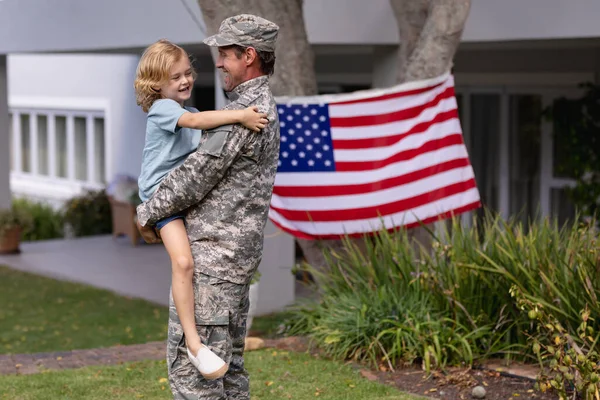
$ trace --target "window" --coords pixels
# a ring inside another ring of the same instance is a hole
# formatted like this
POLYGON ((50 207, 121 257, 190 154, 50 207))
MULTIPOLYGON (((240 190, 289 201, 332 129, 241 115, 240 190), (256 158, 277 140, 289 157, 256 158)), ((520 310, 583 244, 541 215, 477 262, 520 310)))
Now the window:
POLYGON ((104 185, 106 178, 105 164, 106 156, 105 123, 103 113, 99 112, 85 112, 65 110, 54 111, 23 109, 12 109, 10 115, 11 171, 51 178, 64 179, 77 182, 85 182, 104 185), (12 144, 18 143, 19 147, 12 144))

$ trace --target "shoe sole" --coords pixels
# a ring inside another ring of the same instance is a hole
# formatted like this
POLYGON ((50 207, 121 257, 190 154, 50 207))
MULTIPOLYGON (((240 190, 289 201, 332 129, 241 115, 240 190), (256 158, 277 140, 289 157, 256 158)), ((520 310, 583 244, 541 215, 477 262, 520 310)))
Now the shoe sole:
POLYGON ((204 378, 208 380, 212 380, 220 378, 224 376, 227 371, 230 365, 226 364, 214 372, 209 374, 202 374, 204 378))

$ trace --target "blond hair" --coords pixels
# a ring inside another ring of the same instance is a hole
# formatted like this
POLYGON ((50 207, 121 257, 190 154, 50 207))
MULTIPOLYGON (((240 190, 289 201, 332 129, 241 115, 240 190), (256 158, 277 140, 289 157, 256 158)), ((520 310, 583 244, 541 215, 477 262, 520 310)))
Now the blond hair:
MULTIPOLYGON (((171 67, 183 57, 189 57, 184 49, 165 39, 162 39, 147 47, 143 53, 137 67, 134 85, 136 93, 136 103, 141 107, 144 112, 147 112, 155 101, 161 98, 161 92, 155 88, 168 81, 171 67)), ((197 75, 192 67, 192 75, 195 80, 197 75)))

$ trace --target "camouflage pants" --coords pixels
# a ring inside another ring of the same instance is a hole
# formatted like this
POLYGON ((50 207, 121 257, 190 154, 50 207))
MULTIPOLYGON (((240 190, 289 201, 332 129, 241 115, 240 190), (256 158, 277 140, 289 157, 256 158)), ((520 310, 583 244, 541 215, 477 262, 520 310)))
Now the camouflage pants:
POLYGON ((187 353, 183 332, 171 294, 169 319, 167 353, 168 376, 174 400, 249 400, 249 378, 244 366, 243 354, 246 331, 246 323, 249 305, 249 285, 239 285, 196 272, 194 279, 196 325, 202 342, 229 364, 229 370, 222 379, 207 381, 190 362, 187 353))

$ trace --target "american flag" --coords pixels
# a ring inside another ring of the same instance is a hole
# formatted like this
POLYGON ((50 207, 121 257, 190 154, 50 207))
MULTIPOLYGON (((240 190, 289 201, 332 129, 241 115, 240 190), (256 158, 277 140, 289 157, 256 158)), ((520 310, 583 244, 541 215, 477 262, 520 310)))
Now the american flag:
POLYGON ((281 145, 278 168, 269 215, 272 222, 281 229, 299 238, 315 239, 336 238, 346 235, 356 236, 386 228, 411 227, 445 218, 480 207, 480 199, 464 142, 458 115, 452 75, 446 74, 438 78, 399 85, 385 90, 369 90, 348 94, 282 98, 277 99, 280 125, 281 145))

